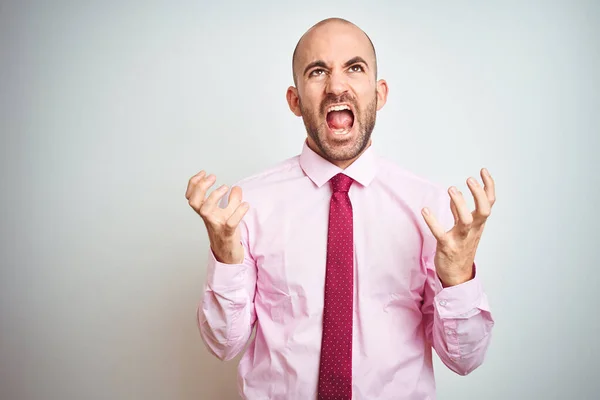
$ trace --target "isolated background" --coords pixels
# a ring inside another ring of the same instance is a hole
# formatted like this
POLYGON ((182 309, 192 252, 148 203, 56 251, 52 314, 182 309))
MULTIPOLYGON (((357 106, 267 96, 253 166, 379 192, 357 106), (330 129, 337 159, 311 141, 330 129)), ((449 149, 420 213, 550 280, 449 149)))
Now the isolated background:
POLYGON ((479 269, 497 322, 486 363, 466 378, 457 376, 436 362, 439 399, 597 399, 600 320, 598 301, 600 254, 598 246, 600 79, 600 3, 592 1, 321 2, 122 2, 97 0, 80 3, 33 1, 2 2, 0 9, 0 173, 1 181, 0 398, 8 400, 33 399, 236 399, 236 361, 221 363, 205 350, 196 327, 195 310, 202 293, 208 242, 203 224, 186 203, 184 194, 188 178, 203 168, 218 176, 218 182, 229 184, 300 152, 305 135, 303 125, 287 108, 284 91, 291 84, 290 57, 297 40, 308 27, 325 17, 340 16, 355 22, 370 35, 377 49, 381 76, 390 84, 389 102, 378 115, 374 138, 377 151, 416 173, 447 186, 455 184, 466 192, 465 179, 487 166, 496 179, 498 200, 478 251, 479 269))

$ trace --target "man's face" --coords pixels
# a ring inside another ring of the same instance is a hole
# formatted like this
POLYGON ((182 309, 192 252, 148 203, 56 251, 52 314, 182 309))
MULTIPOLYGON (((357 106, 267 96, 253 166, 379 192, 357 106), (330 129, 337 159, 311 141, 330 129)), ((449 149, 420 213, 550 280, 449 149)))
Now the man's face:
POLYGON ((369 144, 372 131, 375 125, 376 113, 384 104, 387 96, 387 87, 384 81, 376 82, 375 71, 375 56, 368 38, 354 25, 333 22, 313 29, 306 34, 298 48, 294 70, 297 81, 297 87, 288 89, 288 101, 292 110, 297 115, 302 116, 307 131, 309 144, 315 150, 327 159, 339 165, 346 165, 360 155, 369 144))

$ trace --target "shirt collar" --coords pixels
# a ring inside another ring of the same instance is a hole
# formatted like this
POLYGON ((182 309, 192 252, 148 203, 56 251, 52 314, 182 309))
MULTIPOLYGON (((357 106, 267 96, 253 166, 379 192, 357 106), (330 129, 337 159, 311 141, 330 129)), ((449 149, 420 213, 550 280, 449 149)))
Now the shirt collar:
POLYGON ((318 154, 308 147, 307 140, 305 140, 299 161, 301 167, 307 176, 319 187, 323 186, 326 183, 335 175, 341 172, 348 176, 357 182, 364 186, 368 186, 375 176, 377 169, 377 158, 372 144, 348 167, 344 170, 323 158, 318 154))

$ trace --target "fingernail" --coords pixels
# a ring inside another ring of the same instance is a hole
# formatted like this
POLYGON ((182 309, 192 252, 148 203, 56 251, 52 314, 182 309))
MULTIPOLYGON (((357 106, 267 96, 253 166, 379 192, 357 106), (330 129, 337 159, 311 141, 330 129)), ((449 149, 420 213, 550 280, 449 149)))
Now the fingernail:
POLYGON ((450 191, 452 192, 450 193, 457 194, 458 192, 458 191, 456 187, 451 187, 450 191))
POLYGON ((423 214, 427 216, 429 215, 429 211, 428 208, 424 208, 423 210, 423 214))
POLYGON ((473 178, 471 176, 468 180, 470 184, 475 185, 477 185, 477 181, 473 178))

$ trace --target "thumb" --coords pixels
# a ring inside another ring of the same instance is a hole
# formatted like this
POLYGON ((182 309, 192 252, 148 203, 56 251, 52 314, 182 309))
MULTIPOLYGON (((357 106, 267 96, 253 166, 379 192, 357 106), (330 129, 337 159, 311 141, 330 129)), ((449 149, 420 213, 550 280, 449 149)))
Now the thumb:
POLYGON ((441 242, 445 240, 446 233, 443 227, 437 220, 429 208, 426 207, 421 210, 423 217, 431 232, 438 242, 441 242))
POLYGON ((225 208, 227 215, 231 215, 238 207, 241 204, 242 200, 242 191, 241 187, 237 186, 233 186, 230 192, 228 199, 228 203, 226 207, 225 208))

